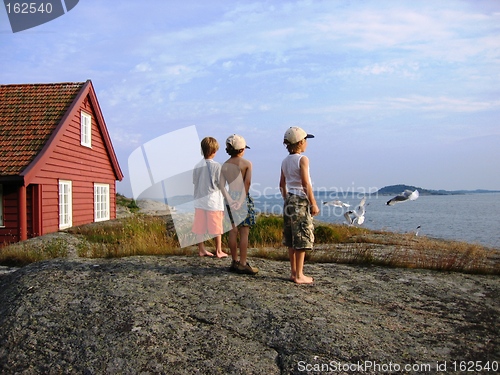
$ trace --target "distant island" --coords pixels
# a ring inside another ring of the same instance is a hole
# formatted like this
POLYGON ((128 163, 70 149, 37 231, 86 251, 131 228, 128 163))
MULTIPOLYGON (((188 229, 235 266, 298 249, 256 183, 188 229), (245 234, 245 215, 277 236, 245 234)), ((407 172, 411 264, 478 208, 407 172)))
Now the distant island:
POLYGON ((420 195, 453 195, 470 194, 493 193, 499 193, 500 191, 496 190, 486 190, 482 189, 470 190, 455 190, 451 191, 445 190, 432 190, 414 186, 402 184, 392 185, 384 187, 378 190, 376 194, 381 195, 393 195, 402 193, 405 190, 409 190, 413 191, 416 189, 419 191, 420 195))

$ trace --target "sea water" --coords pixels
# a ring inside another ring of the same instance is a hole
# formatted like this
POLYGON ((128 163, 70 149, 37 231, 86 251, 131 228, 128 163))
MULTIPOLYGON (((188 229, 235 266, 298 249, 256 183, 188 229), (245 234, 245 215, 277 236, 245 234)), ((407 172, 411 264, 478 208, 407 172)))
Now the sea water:
MULTIPOLYGON (((361 226, 369 229, 390 231, 400 233, 416 232, 419 225, 419 235, 437 238, 477 243, 491 247, 500 248, 500 193, 446 195, 421 195, 417 200, 403 202, 387 207, 386 202, 392 197, 373 194, 367 195, 365 221, 361 226)), ((344 212, 357 206, 364 195, 358 194, 343 195, 325 192, 315 193, 320 212, 316 219, 325 222, 341 224, 345 223, 344 212), (342 208, 324 205, 321 202, 338 199, 352 206, 348 208, 342 208)), ((258 212, 282 214, 283 201, 280 196, 258 195, 254 200, 258 212)))
MULTIPOLYGON (((479 244, 500 249, 500 193, 475 193, 473 194, 447 195, 421 195, 416 201, 408 201, 389 206, 385 205, 391 196, 373 194, 367 195, 365 220, 361 227, 376 230, 382 230, 400 233, 414 233, 420 225, 419 235, 435 238, 462 241, 479 244)), ((364 195, 360 194, 344 194, 332 192, 315 192, 320 212, 316 219, 327 223, 345 224, 344 214, 346 210, 354 209, 364 195), (322 202, 338 199, 352 206, 348 208, 342 208, 323 205, 322 202)), ((253 190, 251 194, 254 200, 257 213, 262 213, 282 215, 283 209, 283 201, 279 193, 266 194, 253 190)), ((179 212, 194 212, 192 197, 183 196, 183 199, 169 201, 169 204, 175 206, 179 212)))

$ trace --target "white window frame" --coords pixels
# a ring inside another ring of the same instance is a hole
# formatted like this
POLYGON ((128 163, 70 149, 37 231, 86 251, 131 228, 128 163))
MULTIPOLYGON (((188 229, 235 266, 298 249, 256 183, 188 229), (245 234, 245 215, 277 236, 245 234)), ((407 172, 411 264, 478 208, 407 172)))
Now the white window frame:
POLYGON ((0 184, 0 227, 4 227, 3 206, 4 204, 3 201, 3 186, 4 185, 0 184))
POLYGON ((91 115, 83 111, 81 111, 81 145, 87 147, 91 148, 91 134, 92 126, 91 115))
POLYGON ((96 222, 110 220, 110 184, 94 183, 94 221, 96 222))
POLYGON ((72 226, 72 181, 66 180, 59 180, 59 229, 64 229, 68 228, 72 226))

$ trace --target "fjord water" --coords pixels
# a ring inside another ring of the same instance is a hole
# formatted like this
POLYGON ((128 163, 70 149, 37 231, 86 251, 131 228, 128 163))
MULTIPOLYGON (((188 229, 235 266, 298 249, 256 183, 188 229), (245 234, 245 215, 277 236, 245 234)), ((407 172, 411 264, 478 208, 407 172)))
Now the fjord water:
MULTIPOLYGON (((500 248, 500 193, 476 193, 474 194, 446 195, 421 195, 416 201, 409 201, 390 206, 385 205, 392 196, 373 195, 367 197, 365 220, 362 226, 369 229, 390 231, 400 233, 415 232, 418 225, 422 226, 418 234, 428 237, 462 241, 481 244, 489 247, 500 248)), ((346 209, 322 205, 322 201, 328 201, 337 198, 352 205, 349 209, 353 209, 359 202, 362 196, 357 194, 344 196, 323 192, 315 194, 320 208, 320 214, 316 218, 321 221, 340 224, 345 222, 343 215, 346 209)), ((254 198, 257 212, 282 214, 282 198, 275 196, 266 197, 262 195, 254 198)))

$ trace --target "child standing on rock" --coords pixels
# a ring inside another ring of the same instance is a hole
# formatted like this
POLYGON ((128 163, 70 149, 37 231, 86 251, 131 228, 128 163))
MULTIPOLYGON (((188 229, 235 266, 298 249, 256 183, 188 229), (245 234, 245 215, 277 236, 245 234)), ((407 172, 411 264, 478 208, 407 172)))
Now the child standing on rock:
POLYGON ((201 142, 201 147, 204 158, 195 167, 193 171, 194 195, 194 201, 195 213, 192 231, 196 236, 196 240, 198 244, 199 256, 213 256, 214 254, 206 250, 203 242, 204 238, 207 233, 215 238, 216 252, 216 257, 221 258, 229 256, 222 251, 222 241, 224 210, 224 206, 223 197, 219 187, 219 182, 221 167, 219 163, 213 160, 219 148, 219 145, 216 139, 211 137, 205 137, 201 142))
POLYGON ((231 157, 222 165, 220 184, 220 188, 226 200, 228 213, 232 224, 232 228, 229 232, 229 246, 231 251, 232 261, 230 268, 231 272, 254 275, 258 272, 257 268, 251 266, 247 261, 248 239, 249 233, 251 226, 255 225, 255 211, 253 201, 249 194, 251 182, 252 166, 251 162, 243 158, 245 151, 248 147, 244 138, 236 133, 227 138, 226 143, 226 151, 231 157), (238 233, 240 237, 239 245, 240 249, 240 256, 238 261, 237 240, 238 233), (228 187, 226 191, 226 183, 228 187))
POLYGON ((301 153, 306 151, 308 138, 315 137, 299 127, 290 127, 285 133, 283 142, 290 154, 282 161, 279 187, 284 201, 284 208, 283 215, 284 219, 283 244, 288 247, 291 271, 290 280, 298 284, 312 284, 314 279, 303 274, 303 269, 306 251, 312 250, 314 241, 314 230, 312 218, 320 212, 313 193, 309 169, 309 159, 301 153))

